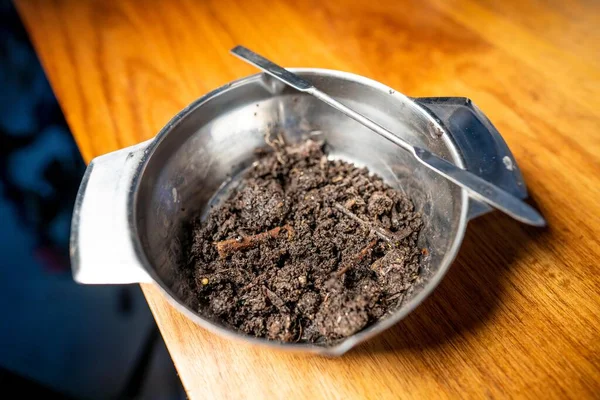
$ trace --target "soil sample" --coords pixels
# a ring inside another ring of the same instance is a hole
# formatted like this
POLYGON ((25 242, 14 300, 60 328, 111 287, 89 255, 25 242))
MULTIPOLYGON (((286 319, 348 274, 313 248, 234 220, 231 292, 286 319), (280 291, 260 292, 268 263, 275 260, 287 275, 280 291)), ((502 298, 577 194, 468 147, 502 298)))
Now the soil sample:
POLYGON ((258 151, 258 161, 248 170, 237 189, 217 208, 213 209, 204 221, 198 220, 192 224, 193 236, 188 265, 199 304, 199 312, 231 328, 253 336, 285 342, 307 342, 327 344, 358 332, 396 309, 418 276, 420 250, 416 247, 422 220, 410 200, 367 170, 342 161, 327 159, 323 142, 308 140, 296 145, 286 145, 280 138, 269 142, 270 148, 258 151))

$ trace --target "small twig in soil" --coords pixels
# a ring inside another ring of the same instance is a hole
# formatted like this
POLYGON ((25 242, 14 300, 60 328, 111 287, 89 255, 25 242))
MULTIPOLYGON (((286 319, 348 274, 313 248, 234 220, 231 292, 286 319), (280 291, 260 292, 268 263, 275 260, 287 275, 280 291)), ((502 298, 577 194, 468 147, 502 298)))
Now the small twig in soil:
POLYGON ((404 239, 410 235, 414 231, 408 227, 398 232, 390 232, 387 230, 374 224, 373 222, 365 221, 349 210, 345 207, 338 203, 335 203, 334 207, 350 218, 367 228, 382 239, 386 241, 391 244, 396 244, 404 239))
POLYGON ((377 239, 373 239, 367 246, 360 251, 356 258, 357 261, 362 261, 364 258, 372 248, 376 245, 378 241, 377 239))
POLYGON ((334 207, 350 218, 367 228, 382 239, 392 244, 395 238, 393 233, 386 231, 386 230, 374 225, 373 223, 365 221, 340 204, 336 203, 334 207))
POLYGON ((282 227, 277 227, 265 232, 260 233, 255 235, 242 237, 241 240, 237 239, 230 239, 222 241, 216 243, 217 250, 221 258, 224 258, 231 253, 253 247, 271 238, 275 238, 278 236, 282 229, 288 231, 288 239, 293 237, 293 229, 289 224, 282 227))
POLYGON ((404 292, 399 292, 401 293, 396 293, 396 294, 391 296, 386 299, 389 303, 390 302, 398 298, 400 298, 400 300, 398 300, 397 304, 401 304, 404 299, 406 293, 404 292))
POLYGON ((278 132, 276 138, 271 140, 272 132, 267 131, 263 136, 266 143, 270 147, 274 150, 276 158, 281 165, 285 164, 285 161, 282 156, 283 148, 285 146, 285 142, 280 132, 278 132))
POLYGON ((335 276, 338 278, 340 277, 355 265, 364 259, 371 250, 377 243, 379 239, 374 239, 354 257, 351 262, 346 265, 336 272, 335 276))
POLYGON ((273 150, 278 151, 279 151, 281 147, 285 145, 285 142, 281 134, 281 132, 278 132, 275 138, 271 140, 271 137, 273 133, 272 131, 266 131, 263 137, 268 146, 272 148, 273 150))

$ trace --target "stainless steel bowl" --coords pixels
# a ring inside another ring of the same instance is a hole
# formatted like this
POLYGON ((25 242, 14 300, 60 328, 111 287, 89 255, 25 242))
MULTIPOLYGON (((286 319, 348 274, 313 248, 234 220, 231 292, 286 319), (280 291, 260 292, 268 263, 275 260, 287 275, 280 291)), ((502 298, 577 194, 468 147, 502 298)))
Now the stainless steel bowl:
MULTIPOLYGON (((228 84, 202 97, 180 112, 152 140, 96 158, 89 165, 79 191, 72 223, 71 244, 72 267, 75 280, 86 284, 154 282, 177 309, 199 325, 221 335, 272 347, 332 355, 341 355, 357 344, 389 328, 415 309, 436 287, 452 263, 461 244, 468 220, 490 210, 487 206, 469 197, 467 193, 419 164, 408 154, 357 123, 310 96, 298 93, 266 75, 258 74, 228 84), (423 257, 421 278, 413 291, 406 296, 402 306, 389 317, 350 337, 328 347, 308 344, 287 344, 248 336, 231 330, 201 315, 178 272, 178 266, 182 258, 183 227, 190 218, 204 212, 254 160, 254 149, 264 145, 263 133, 270 130, 283 133, 287 141, 293 142, 308 134, 321 134, 331 150, 330 156, 366 166, 393 186, 407 193, 424 216, 424 227, 420 236, 420 246, 428 249, 428 256, 423 257)), ((467 98, 409 98, 378 82, 349 73, 317 69, 292 69, 296 73, 312 81, 316 86, 414 144, 425 148, 522 198, 528 195, 516 163, 502 138, 489 121, 467 98)))

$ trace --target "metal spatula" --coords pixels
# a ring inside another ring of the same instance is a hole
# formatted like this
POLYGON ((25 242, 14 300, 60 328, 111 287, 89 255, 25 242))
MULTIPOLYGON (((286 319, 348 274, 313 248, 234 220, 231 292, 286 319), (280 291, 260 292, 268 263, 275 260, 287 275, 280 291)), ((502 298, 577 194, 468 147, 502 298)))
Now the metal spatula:
POLYGON ((260 69, 290 86, 298 90, 312 95, 365 126, 410 153, 422 164, 454 183, 468 191, 469 195, 476 199, 486 203, 495 208, 524 223, 536 226, 546 226, 546 221, 536 210, 520 199, 479 177, 448 162, 426 150, 412 145, 368 118, 353 110, 317 89, 308 81, 300 77, 242 46, 238 46, 230 50, 234 55, 260 69))

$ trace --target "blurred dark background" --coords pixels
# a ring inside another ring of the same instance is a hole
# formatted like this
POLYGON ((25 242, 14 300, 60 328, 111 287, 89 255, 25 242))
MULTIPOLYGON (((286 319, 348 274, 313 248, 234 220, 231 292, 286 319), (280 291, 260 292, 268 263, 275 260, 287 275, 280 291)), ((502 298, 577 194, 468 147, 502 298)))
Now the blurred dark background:
POLYGON ((183 391, 172 362, 141 292, 138 286, 82 286, 73 282, 70 271, 68 247, 71 215, 75 197, 85 166, 19 17, 10 1, 0 0, 0 312, 2 319, 0 334, 0 384, 4 392, 13 387, 20 392, 62 398, 101 399, 184 399, 183 391))

